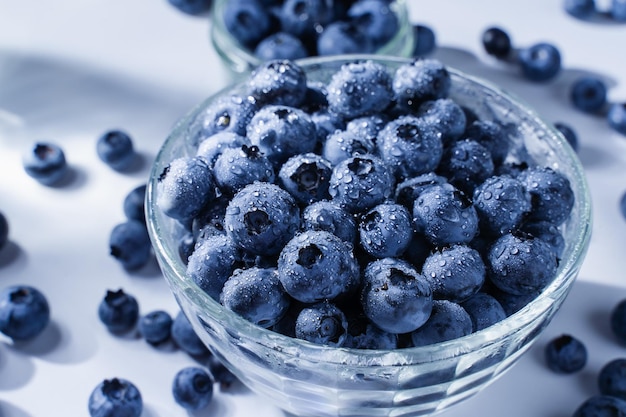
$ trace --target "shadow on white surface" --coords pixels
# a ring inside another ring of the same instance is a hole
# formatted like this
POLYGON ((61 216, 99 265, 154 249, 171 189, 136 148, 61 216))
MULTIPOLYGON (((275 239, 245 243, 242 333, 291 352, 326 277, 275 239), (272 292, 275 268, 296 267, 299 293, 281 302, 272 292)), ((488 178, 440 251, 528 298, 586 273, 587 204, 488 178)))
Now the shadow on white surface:
POLYGON ((0 417, 34 417, 22 409, 6 401, 0 400, 0 417))
POLYGON ((15 266, 15 264, 21 260, 25 266, 25 253, 21 247, 15 242, 10 239, 0 251, 0 273, 2 268, 11 265, 15 266))
MULTIPOLYGON (((17 389, 27 385, 34 376, 35 372, 35 367, 33 361, 29 356, 14 350, 6 343, 0 343, 0 391, 17 389)), ((13 414, 7 414, 7 416, 13 416, 13 414)), ((4 416, 2 413, 0 416, 4 416)))

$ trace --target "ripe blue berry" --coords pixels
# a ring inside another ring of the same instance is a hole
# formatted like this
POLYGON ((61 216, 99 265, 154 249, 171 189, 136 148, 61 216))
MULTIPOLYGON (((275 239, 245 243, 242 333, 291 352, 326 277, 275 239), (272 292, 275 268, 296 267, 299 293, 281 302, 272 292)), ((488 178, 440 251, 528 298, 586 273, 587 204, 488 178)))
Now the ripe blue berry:
POLYGON ((284 163, 280 169, 278 176, 282 187, 290 193, 296 200, 300 204, 306 205, 329 198, 328 188, 332 169, 331 163, 323 157, 314 153, 307 153, 305 154, 298 154, 291 157, 284 163))
POLYGON ((614 335, 615 335, 619 342, 626 344, 626 300, 622 300, 614 307, 611 313, 610 322, 611 328, 614 335))
POLYGON ((584 344, 576 338, 568 334, 564 334, 549 341, 545 348, 545 356, 548 367, 555 372, 569 374, 580 371, 587 364, 587 350, 584 344))
POLYGON ((123 210, 125 215, 128 220, 135 220, 140 222, 145 223, 145 206, 146 184, 142 184, 132 189, 125 197, 123 203, 123 210))
POLYGON ((513 50, 510 36, 506 31, 498 27, 490 27, 483 32, 481 41, 485 50, 488 54, 500 59, 504 59, 508 57, 513 50))
POLYGON ((568 124, 561 122, 555 122, 554 126, 565 138, 572 148, 573 150, 577 152, 579 148, 579 141, 578 136, 575 130, 568 124))
POLYGON ((506 313, 504 309, 497 299, 491 295, 481 291, 475 294, 461 304, 461 305, 470 316, 472 322, 473 332, 482 330, 506 318, 506 313))
POLYGON ((307 90, 307 79, 306 74, 302 68, 290 60, 271 60, 263 63, 253 70, 247 81, 248 89, 248 93, 257 100, 258 103, 264 105, 269 104, 282 105, 292 107, 296 107, 300 105, 306 96, 307 90))
POLYGON ((317 54, 321 56, 374 52, 374 49, 370 41, 367 37, 358 27, 354 22, 346 21, 336 21, 328 24, 320 34, 317 40, 317 54))
POLYGON ((171 328, 173 320, 168 312, 161 310, 155 310, 144 315, 139 318, 138 327, 140 333, 147 342, 153 345, 157 345, 166 341, 171 337, 171 328))
POLYGON ((493 160, 490 152, 485 147, 475 140, 469 139, 464 139, 455 142, 446 148, 438 168, 438 172, 447 178, 450 183, 468 195, 472 195, 476 187, 493 175, 495 169, 493 160))
POLYGON ((111 130, 102 134, 97 140, 96 149, 98 157, 105 163, 115 170, 123 170, 128 168, 134 161, 136 155, 131 137, 126 132, 119 130, 111 130))
MULTIPOLYGON (((203 140, 198 145, 196 156, 203 158, 207 163, 212 168, 218 156, 227 148, 241 148, 243 145, 250 146, 250 142, 248 138, 232 131, 225 130, 201 139, 203 140)), ((245 135, 245 125, 242 129, 245 135)))
POLYGON ((557 257, 560 257, 565 247, 565 241, 563 235, 556 225, 546 221, 528 221, 522 223, 520 229, 523 233, 527 233, 536 238, 543 240, 551 246, 557 257))
POLYGON ((439 185, 447 183, 447 179, 431 171, 424 174, 419 175, 407 179, 398 184, 395 191, 395 200, 396 202, 405 206, 412 211, 414 202, 417 198, 424 190, 433 185, 439 184, 439 185))
POLYGON ((212 4, 212 0, 168 0, 169 3, 177 9, 184 13, 195 16, 200 15, 206 13, 210 10, 212 4))
POLYGON ((520 50, 519 55, 519 63, 524 77, 531 81, 544 82, 552 79, 557 76, 561 70, 561 55, 559 50, 555 45, 545 42, 541 42, 520 50))
POLYGON ((626 0, 612 0, 610 10, 611 17, 615 20, 619 22, 626 22, 626 0))
POLYGON ((42 292, 36 288, 26 285, 15 285, 4 288, 0 293, 0 332, 16 341, 31 339, 40 334, 47 326, 50 320, 50 310, 48 302, 46 298, 42 292))
POLYGON ((305 46, 299 38, 287 32, 277 32, 261 40, 255 48, 253 54, 262 61, 266 61, 280 59, 286 59, 293 60, 303 58, 309 55, 305 46))
MULTIPOLYGON (((365 327, 365 330, 361 333, 353 335, 349 332, 343 346, 348 348, 367 349, 390 350, 396 349, 398 346, 398 335, 383 330, 372 324, 368 323, 365 327)), ((350 320, 348 330, 350 331, 350 320)))
POLYGON ((239 256, 237 248, 231 239, 225 235, 221 234, 201 239, 196 243, 195 248, 188 258, 187 267, 186 271, 188 275, 197 285, 214 299, 218 300, 224 284, 233 271, 238 260, 239 256))
POLYGON ((369 39, 374 49, 378 49, 392 39, 399 29, 399 23, 397 15, 391 9, 387 0, 360 0, 352 3, 347 12, 348 19, 356 25, 358 29, 369 39))
POLYGON ((225 366, 223 362, 219 360, 216 356, 210 355, 207 361, 207 365, 208 369, 215 383, 219 384, 220 388, 225 389, 229 388, 238 381, 238 378, 225 366))
POLYGON ((224 24, 229 32, 242 44, 248 47, 253 47, 271 31, 271 20, 269 10, 260 2, 256 0, 232 0, 225 3, 225 7, 223 16, 224 24))
POLYGON ((451 83, 450 74, 442 63, 438 60, 426 58, 420 58, 410 63, 401 65, 396 71, 394 76, 392 85, 396 100, 401 108, 408 109, 417 110, 422 103, 429 100, 435 100, 441 98, 445 98, 448 94, 451 83))
POLYGON ((6 216, 1 212, 0 213, 0 251, 6 245, 9 240, 9 223, 6 216))
POLYGON ((343 160, 354 156, 366 154, 373 154, 376 150, 375 137, 363 136, 352 130, 336 130, 328 135, 323 143, 323 147, 322 154, 332 165, 336 165, 343 160))
POLYGON ((603 108, 607 101, 607 90, 605 82, 596 77, 589 76, 585 76, 574 81, 571 87, 570 96, 572 103, 576 108, 584 112, 591 113, 597 112, 603 108))
POLYGON ((347 336, 347 321, 344 313, 336 306, 328 302, 320 302, 309 306, 302 309, 296 320, 295 327, 295 334, 297 338, 309 341, 314 343, 336 347, 341 347, 344 343, 347 336))
POLYGON ((126 270, 131 271, 137 270, 146 265, 152 257, 152 246, 145 223, 135 220, 129 220, 116 225, 112 230, 109 237, 109 247, 110 255, 118 261, 126 270))
POLYGON ((408 248, 413 236, 410 212, 404 206, 393 203, 383 203, 376 206, 364 215, 359 224, 359 241, 361 246, 367 253, 376 258, 399 257, 408 248))
POLYGON ((622 358, 618 358, 610 361, 603 366, 598 375, 598 386, 600 394, 619 398, 626 401, 626 359, 622 358))
POLYGON ((241 148, 227 148, 216 158, 213 170, 214 178, 221 191, 229 195, 233 195, 247 185, 256 181, 269 182, 274 182, 275 176, 274 170, 272 164, 266 156, 261 152, 257 146, 252 146, 242 145, 241 148))
POLYGON ((436 39, 436 35, 432 28, 429 26, 421 24, 414 24, 413 27, 414 36, 416 41, 412 56, 417 57, 421 57, 429 54, 435 50, 437 45, 436 39))
POLYGON ((193 328, 191 323, 182 311, 179 311, 177 315, 174 318, 171 330, 171 336, 174 342, 181 350, 194 357, 201 357, 209 355, 209 350, 199 337, 193 328))
POLYGON ((475 120, 468 124, 465 134, 468 139, 475 140, 486 148, 489 152, 496 167, 503 163, 509 151, 510 145, 505 128, 501 124, 488 120, 475 120))
POLYGON ((213 398, 213 378, 204 369, 196 366, 189 366, 178 371, 175 376, 172 383, 172 393, 177 404, 188 410, 194 411, 206 408, 211 402, 213 398))
POLYGON ((127 293, 122 288, 115 291, 111 290, 107 290, 105 297, 101 301, 98 307, 98 315, 101 322, 113 333, 124 333, 134 328, 138 321, 139 317, 139 306, 135 297, 127 293))
POLYGON ((527 215, 531 209, 531 196, 527 191, 523 183, 515 178, 510 177, 506 175, 501 175, 488 178, 474 190, 473 197, 473 202, 477 212, 479 220, 479 224, 482 232, 491 236, 500 236, 518 228, 522 221, 527 215))
POLYGON ((625 136, 626 134, 626 103, 613 103, 609 108, 607 116, 608 123, 611 128, 625 136))
POLYGON ((131 382, 122 378, 114 378, 110 379, 106 379, 97 385, 90 395, 88 402, 88 408, 91 417, 139 417, 143 409, 143 402, 141 394, 137 387, 131 382))
POLYGON ((572 415, 572 417, 619 417, 626 416, 626 401, 616 397, 604 395, 594 395, 583 402, 572 415))
POLYGON ((569 180, 565 175, 548 167, 533 167, 523 171, 518 177, 531 196, 531 203, 532 209, 529 215, 529 219, 536 220, 545 220, 557 225, 562 224, 569 216, 573 207, 575 199, 574 193, 569 180))
POLYGON ((564 8, 567 13, 576 18, 585 19, 591 16, 596 12, 596 7, 595 0, 564 0, 564 8))
POLYGON ((302 213, 302 224, 303 230, 313 230, 326 231, 335 235, 345 242, 351 243, 355 243, 357 232, 357 226, 354 217, 340 206, 329 201, 320 201, 311 204, 305 207, 302 213))
MULTIPOLYGON (((246 95, 236 94, 229 94, 218 98, 210 103, 208 105, 199 116, 195 123, 199 125, 198 128, 200 132, 195 144, 201 143, 206 140, 210 140, 214 145, 219 147, 219 143, 226 143, 228 139, 216 138, 211 138, 213 135, 224 132, 230 132, 245 137, 247 124, 258 107, 256 100, 252 97, 246 95)), ((206 158, 209 163, 213 162, 210 158, 206 158)), ((203 155, 207 152, 199 152, 203 155)))
POLYGON ((473 329, 471 318, 464 308, 454 302, 446 300, 434 300, 431 314, 428 320, 419 328, 411 333, 411 338, 413 346, 423 346, 454 339, 465 336, 471 333, 473 329))
POLYGON ((332 6, 327 2, 323 0, 284 0, 282 5, 277 13, 280 20, 280 25, 283 30, 301 39, 306 39, 314 36, 317 28, 328 23, 332 16, 332 6))
POLYGON ((436 131, 440 132, 442 142, 447 145, 461 137, 465 131, 467 122, 466 115, 462 107, 453 100, 448 98, 438 98, 440 99, 430 100, 422 103, 417 110, 417 116, 426 120, 431 127, 436 131))
POLYGON ((64 153, 61 147, 54 143, 41 141, 36 143, 24 154, 22 162, 25 170, 28 175, 44 185, 48 186, 57 185, 66 175, 69 169, 64 153))

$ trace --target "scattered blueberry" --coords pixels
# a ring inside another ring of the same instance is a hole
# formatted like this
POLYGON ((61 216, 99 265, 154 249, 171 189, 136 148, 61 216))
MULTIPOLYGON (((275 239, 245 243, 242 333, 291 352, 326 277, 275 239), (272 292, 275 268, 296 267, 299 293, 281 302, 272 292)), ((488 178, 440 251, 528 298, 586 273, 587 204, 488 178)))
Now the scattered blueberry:
POLYGON ((413 52, 413 57, 421 57, 429 54, 435 50, 437 45, 436 39, 436 35, 432 28, 429 26, 421 24, 414 24, 413 28, 415 39, 415 46, 413 52))
POLYGON ((48 302, 43 293, 38 289, 28 285, 13 285, 3 289, 0 293, 0 332, 16 341, 32 339, 41 333, 47 326, 50 320, 50 310, 48 302))
POLYGON ((305 340, 318 344, 339 347, 343 345, 347 336, 347 323, 345 315, 338 307, 333 304, 326 302, 320 302, 303 308, 297 318, 295 326, 296 337, 305 340))
POLYGON ((610 105, 607 116, 608 123, 611 128, 625 136, 626 134, 626 103, 614 103, 610 105))
POLYGON ((134 220, 144 223, 146 222, 145 217, 145 206, 146 184, 142 184, 132 189, 125 197, 123 201, 123 210, 127 219, 134 220))
POLYGON ((124 222, 117 224, 111 231, 109 238, 109 247, 110 255, 118 261, 126 270, 131 271, 137 270, 146 265, 150 260, 152 256, 152 246, 145 223, 135 220, 128 220, 124 222))
POLYGON ((573 150, 577 152, 579 148, 579 142, 578 135, 574 129, 568 124, 561 122, 555 122, 554 126, 565 138, 572 148, 573 150))
POLYGON ((171 330, 171 336, 176 345, 182 350, 193 357, 202 357, 209 354, 209 350, 199 337, 193 328, 191 323, 182 311, 179 311, 177 315, 174 318, 171 330))
POLYGON ((553 44, 545 42, 541 42, 526 48, 522 48, 519 53, 519 63, 523 75, 529 80, 539 82, 544 82, 554 78, 561 72, 561 54, 558 48, 553 44))
POLYGON ((596 11, 596 7, 595 0, 564 0, 564 8, 567 13, 574 17, 581 19, 585 19, 593 15, 596 11))
POLYGON ((586 400, 581 404, 579 406, 572 415, 572 417, 619 417, 626 416, 626 401, 619 398, 605 395, 594 395, 586 400))
POLYGON ((41 141, 36 143, 24 154, 22 162, 25 170, 27 174, 42 184, 48 186, 56 185, 65 177, 69 169, 64 152, 60 146, 54 143, 41 141))
POLYGON ((177 9, 184 13, 195 16, 207 13, 210 9, 212 4, 212 0, 168 0, 169 3, 177 9))
POLYGON ((101 322, 113 333, 124 333, 134 328, 138 321, 139 317, 139 306, 135 297, 127 293, 122 288, 115 291, 108 290, 98 306, 98 315, 101 322))
POLYGON ((497 27, 490 27, 483 32, 482 37, 482 43, 485 50, 488 54, 500 59, 506 59, 511 53, 513 51, 511 39, 508 33, 504 29, 497 27))
POLYGON ((545 356, 548 367, 555 372, 569 374, 580 371, 587 364, 587 350, 584 344, 576 338, 568 334, 564 334, 549 341, 545 348, 545 356))
POLYGON ((0 214, 0 251, 6 245, 9 240, 9 223, 7 218, 1 211, 0 214))
POLYGON ((129 167, 134 160, 136 155, 131 137, 126 132, 119 130, 111 130, 102 134, 98 139, 96 145, 97 156, 105 163, 115 170, 123 170, 129 167))
POLYGON ((213 380, 211 375, 202 368, 195 366, 190 366, 182 369, 177 372, 173 380, 172 387, 172 393, 177 404, 188 410, 193 411, 204 409, 210 404, 213 398, 213 380))
POLYGON ((626 359, 622 358, 618 358, 610 361, 602 367, 598 375, 598 387, 601 394, 619 398, 626 401, 626 359))
POLYGON ((106 379, 97 385, 90 395, 88 402, 88 408, 91 417, 139 417, 143 409, 143 402, 141 394, 138 388, 131 382, 122 378, 114 378, 110 379, 106 379))
POLYGON ((578 79, 573 82, 570 91, 570 97, 573 104, 576 108, 584 112, 593 113, 603 109, 607 101, 607 90, 605 82, 596 77, 590 76, 585 76, 578 79))
POLYGON ((139 332, 147 342, 153 345, 158 345, 170 339, 173 320, 168 312, 161 310, 154 310, 140 317, 138 323, 139 332))

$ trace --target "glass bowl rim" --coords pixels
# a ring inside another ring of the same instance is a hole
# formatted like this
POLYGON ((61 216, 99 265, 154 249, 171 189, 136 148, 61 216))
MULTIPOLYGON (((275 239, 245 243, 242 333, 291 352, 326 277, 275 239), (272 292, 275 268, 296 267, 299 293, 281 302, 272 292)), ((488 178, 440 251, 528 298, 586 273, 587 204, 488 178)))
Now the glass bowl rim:
MULTIPOLYGON (((199 287, 186 275, 184 263, 178 257, 177 248, 171 248, 158 236, 162 228, 156 212, 155 203, 156 182, 160 172, 159 164, 191 121, 211 101, 235 88, 241 88, 245 81, 233 83, 208 97, 179 120, 162 145, 155 159, 147 186, 145 209, 149 234, 160 262, 164 262, 164 275, 170 284, 192 289, 194 298, 189 300, 205 313, 220 318, 223 325, 235 325, 238 334, 269 349, 290 352, 295 356, 339 365, 396 366, 411 363, 430 363, 477 352, 537 320, 553 302, 562 302, 574 281, 588 248, 592 229, 592 210, 590 193, 582 164, 577 155, 560 132, 550 123, 545 122, 536 112, 520 98, 490 82, 445 65, 452 77, 477 86, 482 91, 488 91, 510 102, 516 109, 547 133, 554 145, 564 152, 572 168, 575 192, 577 196, 576 204, 579 208, 579 226, 573 238, 572 249, 561 258, 556 275, 551 283, 546 286, 536 298, 519 310, 497 323, 463 337, 430 345, 385 350, 329 347, 284 335, 256 325, 222 306, 199 287), (168 277, 173 274, 178 281, 173 284, 168 277)), ((335 65, 363 60, 372 60, 386 64, 399 65, 411 62, 416 58, 407 58, 366 54, 362 55, 342 55, 323 57, 311 57, 294 61, 307 71, 329 64, 335 65)))

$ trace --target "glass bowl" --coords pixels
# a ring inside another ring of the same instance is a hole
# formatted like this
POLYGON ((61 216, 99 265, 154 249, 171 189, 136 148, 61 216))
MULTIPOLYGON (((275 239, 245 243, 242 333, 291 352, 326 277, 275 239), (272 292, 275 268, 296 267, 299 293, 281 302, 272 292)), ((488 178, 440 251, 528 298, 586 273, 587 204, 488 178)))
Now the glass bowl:
MULTIPOLYGON (((226 65, 236 74, 246 73, 257 66, 262 62, 251 51, 240 44, 227 29, 222 18, 225 7, 229 0, 214 0, 211 12, 211 19, 210 38, 215 49, 226 65)), ((376 55, 385 55, 403 57, 412 57, 415 43, 415 37, 405 0, 395 0, 390 3, 390 9, 398 16, 399 29, 395 36, 376 51, 376 55)))
MULTIPOLYGON (((157 180, 164 167, 175 157, 193 153, 194 121, 206 106, 219 96, 242 88, 240 83, 209 98, 178 123, 157 156, 148 186, 146 207, 149 231, 162 271, 175 297, 199 336, 211 350, 241 381, 262 398, 297 416, 406 416, 429 415, 443 410, 471 396, 493 381, 516 362, 530 347, 560 308, 574 282, 587 250, 591 232, 591 209, 589 192, 581 163, 562 135, 550 124, 543 121, 533 110, 496 86, 449 68, 452 79, 451 97, 483 118, 509 124, 513 151, 521 159, 529 158, 564 173, 570 181, 575 195, 575 204, 569 218, 562 226, 565 246, 555 279, 531 302, 520 310, 494 325, 461 338, 428 346, 388 350, 368 350, 328 347, 285 336, 257 326, 221 306, 195 284, 188 276, 178 253, 178 240, 183 232, 179 224, 166 216, 156 205, 157 180)), ((306 71, 309 80, 326 81, 343 64, 356 57, 308 58, 298 62, 306 71)), ((410 60, 394 57, 364 56, 360 59, 372 59, 393 69, 410 60)))

